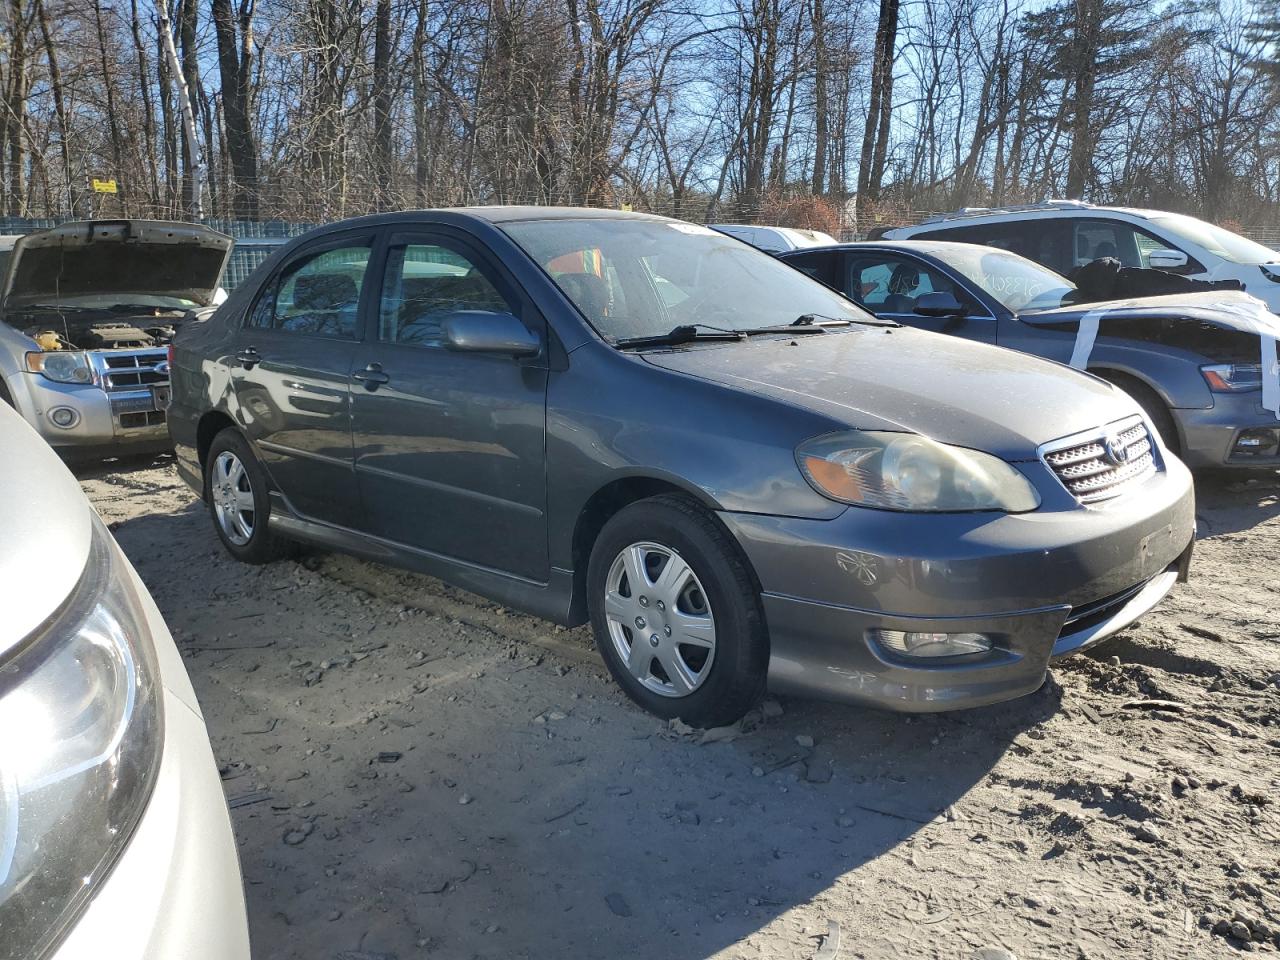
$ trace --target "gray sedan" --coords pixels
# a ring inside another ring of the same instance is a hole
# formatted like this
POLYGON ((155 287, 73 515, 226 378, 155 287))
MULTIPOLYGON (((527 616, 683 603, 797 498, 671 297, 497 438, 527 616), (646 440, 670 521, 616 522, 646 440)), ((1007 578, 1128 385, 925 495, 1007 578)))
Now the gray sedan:
POLYGON ((624 691, 653 713, 707 726, 733 721, 769 688, 918 712, 970 707, 1030 693, 1042 685, 1050 659, 1093 645, 1153 607, 1187 571, 1195 518, 1190 479, 1131 399, 1110 385, 1043 360, 888 323, 749 245, 684 222, 608 211, 509 207, 390 214, 338 223, 297 239, 270 258, 207 322, 186 328, 174 346, 171 426, 181 474, 207 502, 216 532, 233 557, 263 563, 300 540, 419 570, 562 624, 592 623, 600 652, 624 691))

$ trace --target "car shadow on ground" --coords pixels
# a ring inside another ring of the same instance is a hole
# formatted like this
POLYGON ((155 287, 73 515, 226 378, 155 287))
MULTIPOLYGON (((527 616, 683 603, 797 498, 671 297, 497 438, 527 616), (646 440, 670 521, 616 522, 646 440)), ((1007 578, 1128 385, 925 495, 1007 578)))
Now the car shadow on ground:
POLYGON ((165 468, 174 462, 174 455, 168 451, 138 454, 128 454, 110 457, 85 457, 72 454, 63 456, 64 462, 79 481, 98 480, 107 480, 116 476, 124 476, 141 471, 165 468))
MULTIPOLYGON (((964 799, 1009 750, 1028 752, 1023 741, 1060 708, 1061 692, 1052 677, 1037 694, 1006 704, 953 714, 911 716, 793 699, 751 717, 742 736, 703 744, 701 732, 683 733, 631 706, 587 650, 575 661, 511 651, 516 630, 470 629, 449 617, 405 616, 400 594, 406 586, 426 604, 441 593, 436 581, 371 564, 359 589, 325 574, 327 568, 359 561, 284 562, 264 567, 240 566, 223 554, 197 500, 170 512, 136 515, 113 526, 168 621, 187 660, 219 760, 247 774, 226 784, 231 796, 265 786, 273 799, 233 811, 257 956, 446 956, 701 959, 743 942, 792 909, 864 889, 860 868, 886 857, 913 858, 916 835, 985 817, 964 799), (367 659, 328 671, 313 687, 305 672, 368 648, 367 659), (406 673, 419 651, 429 668, 406 673)), ((549 633, 547 624, 516 616, 527 627, 549 633)), ((973 843, 1001 843, 973 828, 973 843)), ((818 944, 791 945, 806 957, 818 944)), ((824 930, 795 931, 798 942, 824 930)))
POLYGON ((1197 502, 1197 539, 1245 531, 1280 515, 1280 472, 1264 473, 1250 475, 1221 471, 1196 474, 1195 487, 1197 502))

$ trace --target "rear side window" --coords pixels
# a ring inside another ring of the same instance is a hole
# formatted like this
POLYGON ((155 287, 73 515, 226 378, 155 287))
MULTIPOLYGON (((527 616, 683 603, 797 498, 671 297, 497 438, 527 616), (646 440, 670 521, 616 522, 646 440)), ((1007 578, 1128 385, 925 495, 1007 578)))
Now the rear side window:
POLYGON ((356 339, 358 308, 371 248, 366 242, 301 255, 283 267, 263 290, 248 319, 247 325, 253 328, 276 330, 288 333, 344 339, 356 339))
POLYGON ((941 228, 915 235, 914 239, 928 239, 975 243, 991 246, 1018 254, 1066 275, 1074 265, 1071 224, 1070 219, 1037 217, 1024 220, 941 228))
POLYGON ((795 254, 786 257, 784 261, 811 277, 834 289, 840 290, 842 280, 840 267, 844 255, 838 251, 824 251, 812 253, 795 254))
POLYGON ((379 311, 379 339, 385 342, 440 348, 444 346, 442 323, 447 316, 458 311, 516 312, 495 285, 467 255, 451 247, 432 243, 394 245, 389 252, 379 311))

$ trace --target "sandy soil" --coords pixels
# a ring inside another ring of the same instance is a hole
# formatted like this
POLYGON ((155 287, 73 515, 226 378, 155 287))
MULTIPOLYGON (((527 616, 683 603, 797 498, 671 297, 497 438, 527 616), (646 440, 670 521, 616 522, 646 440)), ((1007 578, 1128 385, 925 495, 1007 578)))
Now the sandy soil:
POLYGON ((80 470, 83 485, 154 593, 182 651, 205 713, 238 834, 256 957, 267 958, 652 958, 1171 958, 1278 952, 1280 888, 1280 482, 1202 481, 1199 547, 1191 584, 1178 589, 1156 614, 1094 652, 1062 663, 1039 694, 997 708, 915 719, 799 700, 767 701, 734 740, 706 743, 637 711, 608 680, 587 635, 514 614, 427 578, 323 553, 256 569, 236 564, 220 549, 203 508, 163 460, 80 470))

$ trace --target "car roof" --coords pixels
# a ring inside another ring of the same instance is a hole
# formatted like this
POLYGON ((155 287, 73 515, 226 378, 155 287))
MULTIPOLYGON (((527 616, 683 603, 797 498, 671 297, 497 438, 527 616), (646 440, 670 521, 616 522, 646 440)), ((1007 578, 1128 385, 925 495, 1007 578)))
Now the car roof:
POLYGON ((1121 206, 1094 205, 1080 201, 1051 201, 1046 203, 1002 208, 964 208, 960 210, 936 215, 914 224, 905 224, 890 230, 924 230, 945 229, 969 224, 1012 221, 1043 218, 1086 218, 1103 214, 1117 214, 1148 220, 1171 214, 1167 211, 1121 206))
POLYGON ((374 214, 322 225, 326 228, 340 223, 344 226, 370 226, 418 222, 426 218, 439 218, 443 220, 469 220, 495 224, 526 221, 605 219, 669 222, 670 218, 649 214, 602 208, 513 205, 478 206, 407 210, 374 214))
POLYGON ((996 251, 1004 253, 1011 253, 988 245, 958 241, 901 239, 903 240, 885 240, 859 241, 831 244, 788 251, 780 255, 783 259, 802 254, 811 254, 839 250, 874 249, 889 249, 944 258, 947 253, 977 247, 986 252, 996 251))

